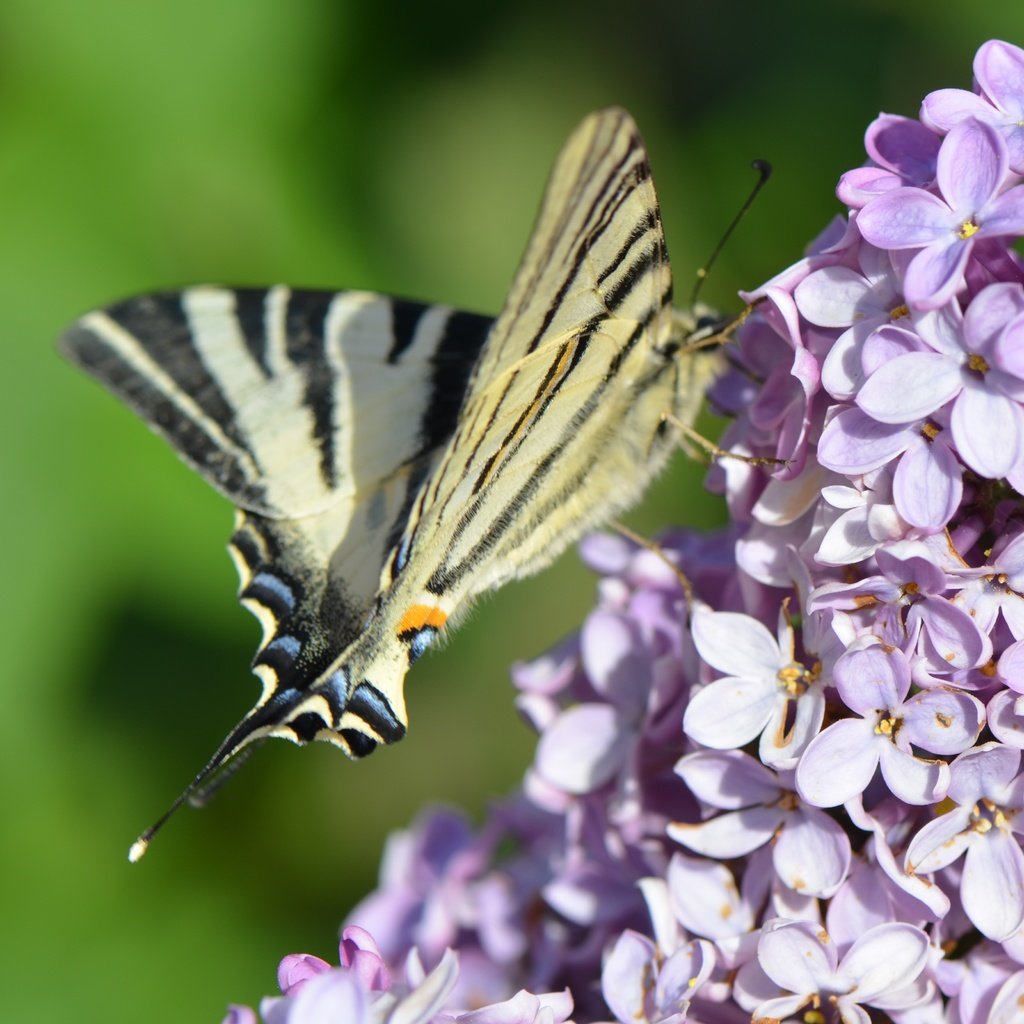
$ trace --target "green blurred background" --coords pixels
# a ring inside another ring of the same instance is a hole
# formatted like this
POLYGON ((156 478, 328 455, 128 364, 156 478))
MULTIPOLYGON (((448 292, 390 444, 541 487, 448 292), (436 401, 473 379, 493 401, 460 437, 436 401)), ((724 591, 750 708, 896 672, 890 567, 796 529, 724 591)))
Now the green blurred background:
MULTIPOLYGON (((862 161, 862 129, 880 109, 914 114, 925 91, 969 82, 974 49, 992 35, 1024 43, 1024 11, 1018 2, 648 3, 381 4, 360 0, 4 1, 0 11, 0 308, 3 325, 2 626, 2 1011, 4 1021, 219 1021, 226 1005, 273 991, 277 958, 298 949, 334 956, 337 921, 373 883, 384 837, 431 801, 452 801, 476 814, 519 779, 533 742, 513 712, 508 664, 537 653, 575 627, 593 598, 593 582, 571 554, 553 571, 486 601, 446 650, 418 665, 410 684, 411 737, 357 766, 332 749, 269 744, 204 812, 182 811, 138 867, 126 864, 127 845, 169 802, 258 692, 247 671, 257 625, 234 601, 235 575, 224 550, 231 510, 113 400, 55 356, 53 338, 81 311, 133 292, 199 281, 365 287, 495 312, 514 269, 556 148, 585 111, 614 102, 631 109, 650 147, 681 297, 751 183, 750 158, 772 159, 776 178, 722 258, 704 298, 733 311, 737 287, 755 285, 788 263, 837 210, 831 192, 839 172, 862 161)), ((722 511, 697 497, 701 470, 680 463, 629 522, 648 533, 669 522, 714 523, 722 511)))

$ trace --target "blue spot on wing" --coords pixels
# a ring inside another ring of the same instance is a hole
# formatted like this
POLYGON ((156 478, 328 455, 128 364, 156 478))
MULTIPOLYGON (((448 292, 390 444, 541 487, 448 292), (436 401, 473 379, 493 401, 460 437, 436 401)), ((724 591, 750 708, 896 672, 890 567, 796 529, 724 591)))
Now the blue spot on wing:
POLYGON ((257 600, 272 610, 279 612, 283 610, 289 613, 293 611, 296 603, 296 597, 293 588, 287 583, 274 574, 264 571, 255 575, 245 590, 244 596, 257 600))
POLYGON ((346 709, 364 720, 385 742, 393 742, 403 737, 406 730, 404 725, 398 720, 385 696, 369 682, 363 682, 352 692, 346 709))
POLYGON ((396 552, 393 570, 393 575, 397 576, 404 568, 408 561, 411 544, 409 537, 403 537, 399 547, 396 552))
POLYGON ((289 635, 283 635, 278 637, 268 644, 266 650, 279 650, 294 659, 298 654, 301 649, 301 643, 297 638, 289 635))
POLYGON ((339 720, 348 703, 349 697, 349 674, 347 668, 343 667, 331 674, 323 685, 323 692, 331 707, 335 718, 335 723, 339 720))
POLYGON ((410 665, 420 658, 436 639, 438 632, 436 628, 429 626, 425 626, 416 631, 409 640, 409 659, 410 665))
POLYGON ((256 664, 268 665, 280 676, 292 669, 302 649, 302 644, 296 637, 285 634, 274 639, 257 655, 256 664))

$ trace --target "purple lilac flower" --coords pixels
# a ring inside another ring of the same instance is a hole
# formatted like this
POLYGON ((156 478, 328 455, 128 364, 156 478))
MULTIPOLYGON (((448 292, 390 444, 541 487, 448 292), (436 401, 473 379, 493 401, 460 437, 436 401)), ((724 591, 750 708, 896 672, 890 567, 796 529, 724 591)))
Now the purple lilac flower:
POLYGON ((884 424, 907 424, 935 415, 942 406, 950 405, 950 427, 958 453, 969 468, 986 477, 1000 478, 1015 468, 1024 454, 1024 413, 1018 399, 1024 396, 1024 381, 1018 375, 1016 333, 1024 331, 1024 288, 1015 283, 1003 283, 989 285, 974 299, 962 320, 954 314, 918 320, 919 337, 930 348, 897 354, 874 371, 857 394, 857 404, 871 419, 884 424), (1010 367, 1010 371, 1000 369, 1000 362, 1010 367))
POLYGON ((1009 156, 1003 136, 990 124, 968 117, 952 127, 941 144, 937 158, 936 179, 940 195, 915 187, 901 188, 873 199, 860 212, 857 223, 865 240, 882 249, 922 249, 908 265, 904 281, 904 294, 911 305, 924 309, 937 309, 949 302, 964 283, 967 264, 975 245, 983 240, 1024 234, 1024 191, 1014 187, 1004 192, 1009 166, 1009 156))
POLYGON ((824 710, 824 697, 813 667, 808 668, 794 660, 794 630, 782 614, 775 639, 757 619, 733 613, 699 611, 694 615, 692 628, 694 644, 704 661, 728 675, 698 690, 691 699, 682 724, 687 736, 701 744, 721 749, 741 746, 759 736, 761 759, 770 766, 791 767, 820 727, 824 710), (787 727, 787 718, 792 710, 793 724, 787 727))
POLYGON ((926 985, 919 984, 919 978, 927 963, 928 941, 923 931, 904 924, 882 924, 866 932, 842 956, 823 930, 809 922, 775 920, 766 924, 759 942, 757 964, 772 983, 787 994, 764 1000, 753 1008, 753 1024, 767 1024, 793 1016, 805 1007, 832 1008, 842 1022, 868 1024, 870 1018, 861 1003, 884 1010, 905 1010, 921 1003, 930 995, 926 985))
POLYGON ((336 965, 303 953, 283 958, 277 997, 228 1010, 231 1023, 556 1024, 566 1022, 743 1024, 798 1016, 828 1024, 890 1019, 899 1024, 1007 1024, 1020 1018, 1024 990, 1024 451, 1024 267, 1014 248, 1024 229, 1024 49, 991 40, 976 53, 974 90, 943 89, 926 96, 919 119, 882 113, 865 132, 866 163, 842 175, 837 194, 847 207, 798 260, 743 296, 756 305, 729 348, 729 366, 709 398, 731 420, 721 444, 741 456, 712 466, 708 485, 724 494, 732 522, 716 535, 674 530, 651 552, 619 536, 596 535, 581 544, 583 559, 599 576, 597 604, 576 636, 513 672, 517 706, 539 740, 520 790, 493 805, 479 829, 458 812, 434 809, 388 842, 378 888, 350 913, 336 965))
POLYGON ((725 860, 748 854, 772 839, 773 866, 780 879, 794 891, 830 897, 847 875, 851 857, 849 838, 832 818, 815 808, 802 804, 791 783, 740 751, 699 751, 683 757, 675 769, 697 798, 710 808, 728 811, 695 824, 675 823, 668 826, 668 834, 681 844, 708 857, 725 860))
POLYGON ((928 94, 922 103, 921 114, 923 125, 938 132, 947 132, 955 125, 966 120, 975 119, 996 127, 1004 139, 1008 150, 1010 166, 1016 173, 1024 173, 1024 54, 1019 47, 994 39, 982 45, 974 59, 974 76, 979 88, 978 93, 960 89, 944 89, 928 94))
POLYGON ((601 977, 602 993, 616 1020, 624 1024, 674 1024, 685 1019, 689 1005, 709 976, 715 963, 714 947, 703 939, 687 943, 664 957, 648 936, 628 930, 621 934, 605 961, 601 977))
POLYGON ((834 680, 842 701, 854 714, 832 724, 812 739, 796 771, 796 787, 804 799, 817 806, 835 806, 862 794, 879 766, 887 787, 903 801, 913 804, 932 804, 943 798, 949 785, 949 768, 943 760, 916 756, 914 746, 938 754, 959 753, 974 742, 985 720, 982 705, 972 695, 942 686, 925 690, 908 698, 911 684, 910 664, 901 650, 877 645, 850 650, 835 664, 834 680))
POLYGON ((1017 818, 1024 806, 1024 776, 1019 774, 1021 753, 996 743, 988 743, 965 752, 952 762, 949 797, 957 806, 926 825, 911 842, 907 852, 907 870, 915 874, 929 874, 942 869, 966 854, 960 893, 965 912, 982 933, 998 941, 1014 935, 1024 923, 1024 856, 1016 835, 1024 830, 1024 819, 1017 818))
POLYGON ((851 399, 864 382, 863 349, 869 338, 886 325, 905 323, 910 312, 903 299, 899 279, 893 264, 893 254, 865 243, 860 246, 857 255, 857 270, 843 264, 825 267, 811 273, 796 286, 793 295, 800 315, 811 324, 843 331, 830 344, 821 367, 821 385, 835 398, 851 399))
POLYGON ((881 114, 869 127, 865 135, 865 147, 872 163, 843 174, 837 187, 838 199, 853 209, 859 209, 874 197, 905 185, 927 187, 933 182, 940 141, 933 131, 914 119, 890 114, 881 114))
MULTIPOLYGON (((259 1015, 266 1024, 482 1024, 565 1024, 572 1012, 572 996, 566 991, 536 995, 522 991, 499 1003, 459 1011, 443 1010, 457 986, 459 956, 448 949, 434 969, 425 973, 415 953, 407 959, 404 982, 394 983, 370 936, 361 929, 348 927, 343 934, 339 967, 333 967, 318 958, 301 955, 285 957, 278 970, 282 996, 262 1000, 259 1015)), ((257 1017, 249 1007, 232 1006, 224 1024, 255 1024, 257 1017)))

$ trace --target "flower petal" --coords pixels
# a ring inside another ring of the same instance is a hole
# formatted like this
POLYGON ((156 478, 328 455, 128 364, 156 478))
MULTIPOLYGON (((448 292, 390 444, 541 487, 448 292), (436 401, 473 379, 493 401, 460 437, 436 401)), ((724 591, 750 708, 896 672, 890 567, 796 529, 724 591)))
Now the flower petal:
POLYGON ((968 693, 949 687, 934 687, 917 694, 903 705, 903 722, 900 738, 931 753, 948 755, 960 753, 974 743, 985 723, 984 709, 980 701, 968 693))
POLYGON ((1024 969, 1010 976, 999 990, 989 1012, 986 1024, 1019 1024, 1022 1006, 1024 1008, 1024 969))
POLYGON ((796 287, 793 294, 798 310, 810 323, 824 327, 849 327, 864 316, 860 306, 872 295, 870 285, 861 274, 851 268, 840 266, 831 266, 813 272, 796 287))
POLYGON ((918 310, 933 310, 947 304, 964 284, 964 271, 973 246, 973 239, 963 240, 951 232, 949 237, 939 240, 918 253, 910 263, 904 278, 904 289, 907 302, 918 310))
POLYGON ((960 892, 964 910, 981 932, 994 941, 1002 941, 1017 932, 1024 923, 1024 855, 1016 838, 998 828, 994 828, 971 844, 967 852, 960 892))
POLYGON ((857 225, 864 238, 873 245, 883 249, 914 248, 927 245, 951 237, 957 224, 955 214, 942 199, 920 188, 908 187, 888 192, 869 202, 858 214, 857 225))
POLYGON ((991 118, 995 111, 981 96, 963 89, 947 88, 929 93, 922 102, 921 115, 924 122, 944 131, 948 131, 953 126, 969 117, 991 118))
POLYGON ((774 927, 766 926, 758 942, 758 960, 768 977, 783 989, 796 994, 813 994, 831 990, 837 957, 835 948, 821 928, 812 922, 784 922, 774 927))
POLYGON ((934 803, 945 797, 950 781, 950 768, 944 761, 932 760, 916 757, 890 743, 879 743, 879 761, 882 774, 889 789, 896 797, 906 803, 920 806, 934 803))
POLYGON ((738 750, 710 750, 696 752, 680 759, 674 770, 685 782, 697 799, 713 807, 725 810, 734 810, 754 804, 768 803, 777 799, 783 792, 774 773, 749 755, 738 750))
POLYGON ((1017 402, 1000 394, 973 386, 965 388, 954 403, 951 421, 951 429, 958 452, 966 464, 982 476, 991 479, 1001 479, 1024 458, 1024 411, 1017 402))
POLYGON ((900 516, 909 524, 931 532, 941 530, 952 518, 958 507, 963 494, 962 467, 949 446, 939 440, 928 440, 921 434, 908 447, 898 464, 893 479, 893 499, 900 516))
POLYGON ((690 932, 716 941, 746 934, 754 925, 752 911, 741 898, 732 874, 723 864, 702 858, 692 858, 676 852, 670 860, 667 875, 672 905, 678 920, 690 932))
POLYGON ((978 233, 978 237, 995 237, 1021 234, 1024 230, 1024 188, 1018 186, 1008 190, 994 199, 984 210, 982 228, 978 233))
POLYGON ((618 770, 626 755, 622 741, 624 726, 614 707, 604 704, 591 703, 577 705, 562 712, 541 737, 536 754, 537 769, 545 779, 569 793, 580 794, 591 792, 607 782, 618 770))
POLYGON ((300 1020, 305 1024, 335 1024, 340 1020, 357 1024, 370 1024, 372 1017, 366 994, 354 975, 344 969, 334 969, 308 980, 296 994, 289 1013, 289 1019, 300 1020))
POLYGON ((882 365, 865 382, 856 398, 856 404, 873 419, 887 424, 904 424, 916 421, 934 412, 959 393, 963 387, 963 379, 959 365, 947 356, 930 352, 910 352, 882 365))
POLYGON ((830 897, 846 878, 850 866, 851 852, 849 839, 839 824, 828 815, 814 807, 807 807, 789 815, 773 849, 773 863, 780 878, 787 886, 795 891, 824 898, 830 897))
POLYGON ((605 960, 601 975, 601 992, 611 1011, 620 1022, 641 1022, 649 1019, 650 1001, 649 991, 651 970, 656 958, 657 951, 650 939, 628 928, 619 937, 605 960))
POLYGON ((986 709, 987 724, 991 731, 1002 744, 1024 750, 1024 708, 1017 710, 1021 698, 1018 693, 1008 690, 1001 690, 990 699, 986 709))
POLYGON ((1021 764, 1021 752, 993 741, 970 749, 957 757, 951 764, 953 777, 949 792, 950 798, 962 805, 970 805, 984 797, 997 802, 1001 799, 1005 790, 1019 773, 1021 764))
POLYGON ((700 611, 694 615, 692 631, 694 643, 702 659, 714 668, 729 675, 752 677, 763 676, 765 672, 775 673, 781 666, 781 657, 777 643, 765 626, 750 616, 736 613, 700 611))
MULTIPOLYGON (((655 1004, 666 1022, 685 1009, 690 1000, 713 969, 715 964, 715 952, 711 943, 699 940, 687 944, 673 953, 664 963, 658 975, 655 993, 655 1004)), ((635 1018, 631 1018, 627 1024, 635 1024, 635 1018)))
POLYGON ((726 813, 697 824, 673 823, 667 826, 667 834, 674 840, 694 851, 713 858, 722 859, 744 856, 772 839, 783 820, 784 814, 778 807, 749 807, 739 811, 726 813))
POLYGON ((818 460, 825 467, 849 476, 864 474, 880 468, 904 451, 919 433, 914 427, 901 424, 882 423, 855 407, 844 410, 829 421, 822 434, 818 447, 818 460))
POLYGON ((909 691, 911 683, 910 671, 905 656, 898 649, 890 650, 876 644, 869 647, 847 651, 837 660, 834 671, 835 684, 844 703, 856 713, 868 717, 877 712, 899 707, 909 691))
POLYGON ((796 773, 796 782, 799 793, 810 804, 823 807, 837 806, 861 794, 870 781, 878 764, 880 743, 876 743, 871 723, 863 719, 843 719, 834 723, 813 739, 801 758, 796 773))
POLYGON ((905 858, 905 870, 913 875, 930 874, 951 864, 966 851, 971 839, 970 827, 971 811, 969 806, 959 807, 928 822, 911 840, 905 858))
POLYGON ((978 119, 968 118, 953 126, 944 140, 938 154, 936 179, 943 196, 955 212, 964 220, 979 212, 996 194, 1005 179, 1008 169, 1008 156, 1005 143, 997 130, 978 119))
POLYGON ((875 998, 900 989, 912 983, 926 966, 929 952, 929 939, 920 929, 904 923, 894 922, 877 926, 858 938, 839 964, 839 973, 849 980, 856 989, 854 996, 858 1002, 871 1003, 875 998))
POLYGON ((761 680, 726 677, 706 686, 692 697, 684 715, 683 728, 687 735, 702 745, 718 749, 741 747, 759 735, 767 723, 778 698, 776 687, 761 680))

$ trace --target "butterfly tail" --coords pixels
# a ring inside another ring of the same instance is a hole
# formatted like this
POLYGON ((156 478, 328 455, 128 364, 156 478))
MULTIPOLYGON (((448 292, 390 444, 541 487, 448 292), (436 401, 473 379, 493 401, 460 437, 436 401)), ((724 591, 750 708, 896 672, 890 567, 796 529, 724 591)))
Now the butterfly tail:
POLYGON ((283 690, 276 693, 270 700, 254 709, 227 735, 203 767, 160 817, 138 837, 129 850, 129 862, 137 862, 146 852, 151 841, 180 807, 187 802, 198 807, 203 805, 237 770, 280 723, 294 704, 300 703, 304 696, 295 690, 283 690))

